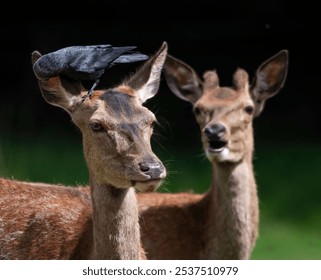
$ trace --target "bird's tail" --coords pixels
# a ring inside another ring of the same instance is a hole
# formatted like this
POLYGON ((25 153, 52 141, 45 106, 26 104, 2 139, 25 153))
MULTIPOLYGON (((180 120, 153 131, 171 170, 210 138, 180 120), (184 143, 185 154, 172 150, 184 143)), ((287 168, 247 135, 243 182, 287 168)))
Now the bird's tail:
POLYGON ((114 46, 112 55, 115 59, 112 61, 108 67, 109 68, 117 64, 131 63, 136 62, 148 60, 149 56, 134 50, 138 47, 134 46, 126 46, 124 47, 115 47, 114 46))
POLYGON ((122 55, 116 59, 112 62, 112 65, 124 63, 129 63, 143 61, 148 59, 150 57, 146 55, 138 52, 134 52, 130 54, 126 54, 122 55))

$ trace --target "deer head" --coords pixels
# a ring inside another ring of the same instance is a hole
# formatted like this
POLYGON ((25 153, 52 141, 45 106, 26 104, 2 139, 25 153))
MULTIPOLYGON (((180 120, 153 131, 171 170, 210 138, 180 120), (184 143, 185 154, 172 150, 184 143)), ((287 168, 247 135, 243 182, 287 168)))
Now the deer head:
POLYGON ((189 102, 193 105, 195 116, 201 130, 203 147, 207 156, 210 161, 223 162, 237 162, 242 160, 247 154, 251 155, 253 148, 253 140, 252 121, 254 117, 258 116, 261 112, 267 99, 277 94, 284 84, 286 78, 288 63, 288 52, 284 49, 260 65, 257 70, 253 81, 250 85, 248 74, 244 69, 237 69, 233 77, 233 87, 221 87, 219 84, 219 79, 216 71, 206 71, 201 79, 192 67, 172 56, 168 55, 165 63, 164 72, 167 83, 172 92, 178 97, 189 102))
MULTIPOLYGON (((102 185, 107 184, 119 188, 127 188, 132 186, 142 191, 152 191, 157 189, 166 175, 165 167, 152 150, 150 141, 153 131, 153 126, 156 119, 154 114, 143 105, 145 101, 154 96, 158 91, 161 72, 167 53, 167 45, 165 41, 159 51, 141 66, 133 75, 118 86, 104 90, 95 90, 90 98, 85 98, 87 92, 80 81, 76 81, 60 75, 45 79, 38 78, 39 86, 45 100, 52 105, 60 107, 69 113, 74 124, 82 131, 84 156, 89 170, 90 181, 102 185)), ((40 53, 35 51, 32 55, 33 64, 41 57, 40 53)))

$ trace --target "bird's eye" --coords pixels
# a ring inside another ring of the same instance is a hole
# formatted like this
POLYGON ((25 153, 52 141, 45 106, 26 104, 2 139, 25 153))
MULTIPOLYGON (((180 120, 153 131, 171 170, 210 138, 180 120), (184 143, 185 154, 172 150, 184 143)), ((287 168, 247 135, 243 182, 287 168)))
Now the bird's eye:
POLYGON ((95 123, 91 123, 90 126, 91 130, 95 132, 100 132, 104 131, 104 127, 102 126, 103 125, 97 122, 93 122, 95 123))
POLYGON ((201 111, 198 107, 195 107, 194 112, 196 116, 200 115, 201 111))
POLYGON ((249 114, 249 115, 253 113, 254 109, 254 107, 250 105, 248 107, 247 105, 244 109, 245 112, 249 114))

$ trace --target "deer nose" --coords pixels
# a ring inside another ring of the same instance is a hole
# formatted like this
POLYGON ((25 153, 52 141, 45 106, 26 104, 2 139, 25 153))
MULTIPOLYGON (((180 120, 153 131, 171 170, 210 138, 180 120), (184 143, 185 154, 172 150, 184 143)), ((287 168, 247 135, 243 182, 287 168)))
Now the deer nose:
POLYGON ((150 177, 150 179, 158 179, 160 178, 163 173, 164 175, 165 168, 161 162, 149 161, 145 161, 140 163, 139 162, 140 171, 144 173, 145 175, 149 175, 150 177))
POLYGON ((205 127, 204 132, 209 141, 219 140, 223 138, 225 134, 226 130, 225 126, 224 126, 220 124, 213 124, 205 127))

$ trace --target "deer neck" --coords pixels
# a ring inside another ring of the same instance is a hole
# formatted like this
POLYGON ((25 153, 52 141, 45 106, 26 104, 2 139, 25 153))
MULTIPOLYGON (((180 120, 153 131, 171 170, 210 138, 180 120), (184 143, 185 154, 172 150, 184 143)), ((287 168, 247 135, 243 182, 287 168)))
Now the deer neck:
POLYGON ((93 207, 93 230, 94 246, 93 259, 111 259, 120 260, 127 259, 131 260, 140 258, 140 236, 138 216, 138 210, 135 191, 134 188, 119 189, 110 185, 99 185, 91 184, 93 207))
POLYGON ((207 257, 211 259, 249 259, 257 234, 258 210, 255 179, 253 174, 252 159, 252 154, 248 154, 243 160, 237 163, 219 163, 213 162, 212 169, 212 186, 206 197, 209 210, 206 225, 206 239, 209 240, 206 250, 207 257))

